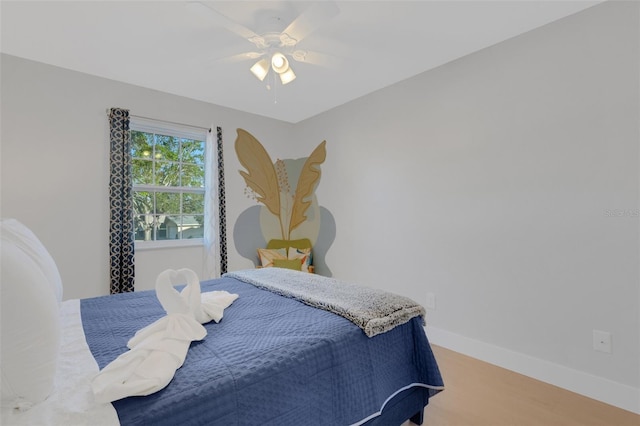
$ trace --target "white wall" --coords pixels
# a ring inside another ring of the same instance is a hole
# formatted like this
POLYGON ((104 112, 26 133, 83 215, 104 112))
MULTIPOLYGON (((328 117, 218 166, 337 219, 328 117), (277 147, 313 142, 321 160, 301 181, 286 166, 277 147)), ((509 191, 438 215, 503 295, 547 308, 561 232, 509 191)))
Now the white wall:
MULTIPOLYGON (((56 261, 63 279, 65 299, 88 297, 107 294, 109 290, 108 233, 109 209, 108 203, 109 153, 107 107, 129 108, 132 114, 205 127, 222 126, 225 157, 229 169, 227 182, 229 229, 239 213, 254 202, 243 196, 244 185, 237 171, 240 167, 233 147, 238 126, 260 135, 269 135, 276 143, 285 144, 292 125, 189 99, 42 64, 2 54, 1 155, 1 216, 17 218, 31 228, 47 247, 56 261)), ((189 267, 202 274, 203 254, 201 247, 175 250, 165 249, 136 252, 136 289, 152 288, 158 273, 167 268, 189 267)), ((233 241, 229 239, 229 268, 242 268, 244 260, 235 255, 233 241)))
MULTIPOLYGON (((593 383, 609 383, 638 399, 640 383, 639 217, 607 217, 607 210, 633 210, 639 208, 638 37, 639 5, 629 2, 608 2, 367 96, 294 126, 228 109, 7 56, 2 56, 2 197, 1 216, 18 218, 34 229, 57 261, 65 284, 65 298, 95 296, 108 292, 107 229, 108 136, 105 109, 112 106, 128 107, 135 114, 202 126, 221 125, 224 131, 229 237, 237 216, 254 202, 246 198, 233 143, 237 126, 252 132, 265 146, 273 158, 304 158, 321 141, 327 139, 327 157, 317 194, 320 205, 332 211, 338 232, 326 260, 336 277, 402 293, 424 302, 426 291, 436 294, 437 309, 428 313, 427 323, 446 334, 498 349, 497 356, 519 354, 535 363, 573 370, 593 383), (593 328, 613 333, 613 354, 596 353, 590 348, 593 328)), ((137 252, 138 277, 146 289, 165 267, 201 267, 198 250, 137 252)), ((229 238, 229 270, 253 266, 237 254, 229 238)))
POLYGON ((298 124, 295 134, 326 137, 328 153, 317 197, 336 217, 337 238, 326 259, 337 277, 397 291, 425 302, 427 291, 436 294, 436 310, 428 312, 427 324, 465 339, 473 339, 509 351, 615 382, 620 394, 628 393, 626 408, 640 411, 639 224, 639 3, 611 1, 425 73, 298 124), (592 350, 592 329, 608 331, 614 336, 612 355, 592 350), (608 217, 614 209, 627 212, 621 217, 608 217))

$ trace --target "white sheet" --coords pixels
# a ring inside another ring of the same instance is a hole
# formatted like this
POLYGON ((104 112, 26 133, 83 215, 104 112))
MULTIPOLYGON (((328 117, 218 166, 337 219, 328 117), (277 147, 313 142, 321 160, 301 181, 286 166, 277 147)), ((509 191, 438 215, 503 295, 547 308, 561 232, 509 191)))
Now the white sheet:
POLYGON ((98 373, 99 369, 86 343, 81 321, 79 299, 62 302, 60 309, 62 328, 61 344, 59 362, 56 373, 53 393, 44 401, 34 406, 30 410, 22 412, 15 410, 2 408, 2 425, 41 425, 45 426, 74 425, 87 425, 104 426, 119 425, 117 414, 112 405, 108 403, 100 404, 95 401, 90 383, 92 378, 98 373))

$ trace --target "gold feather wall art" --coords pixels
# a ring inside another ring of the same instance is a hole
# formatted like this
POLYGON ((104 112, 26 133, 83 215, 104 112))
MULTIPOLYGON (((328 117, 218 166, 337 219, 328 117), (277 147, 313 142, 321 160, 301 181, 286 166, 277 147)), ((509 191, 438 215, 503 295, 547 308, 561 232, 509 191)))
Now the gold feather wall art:
POLYGON ((235 148, 240 163, 246 170, 239 171, 247 186, 249 195, 264 206, 269 214, 261 214, 261 228, 266 240, 273 238, 288 240, 299 238, 309 238, 314 243, 319 229, 319 209, 314 195, 321 176, 320 165, 326 160, 326 141, 322 141, 306 159, 273 161, 261 143, 250 133, 242 129, 237 129, 235 148), (316 219, 317 226, 305 227, 312 219, 316 219), (270 223, 277 224, 277 232, 267 228, 273 228, 270 223))

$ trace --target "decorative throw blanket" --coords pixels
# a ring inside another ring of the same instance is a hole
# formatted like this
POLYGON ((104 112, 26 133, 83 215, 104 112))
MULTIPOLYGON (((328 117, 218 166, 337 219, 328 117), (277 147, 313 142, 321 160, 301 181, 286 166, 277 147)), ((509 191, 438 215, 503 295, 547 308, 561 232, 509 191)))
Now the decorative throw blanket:
POLYGON ((298 300, 310 306, 332 312, 349 320, 362 329, 368 337, 383 333, 409 321, 413 317, 422 316, 424 324, 425 309, 409 298, 380 290, 343 282, 336 279, 282 268, 273 267, 238 271, 225 274, 225 276, 231 277, 283 296, 298 300))

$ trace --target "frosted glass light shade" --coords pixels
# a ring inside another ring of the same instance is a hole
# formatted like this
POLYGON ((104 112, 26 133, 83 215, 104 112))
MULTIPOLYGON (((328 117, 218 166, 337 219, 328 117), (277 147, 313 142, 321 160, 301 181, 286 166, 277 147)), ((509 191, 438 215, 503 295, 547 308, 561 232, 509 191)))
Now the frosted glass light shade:
POLYGON ((281 81, 283 85, 287 84, 294 80, 296 76, 292 69, 288 67, 288 70, 284 72, 279 74, 281 81))
POLYGON ((281 53, 275 53, 272 57, 271 65, 275 72, 279 74, 281 74, 285 72, 289 69, 289 64, 287 58, 281 53))
POLYGON ((267 74, 269 70, 269 64, 267 60, 266 59, 262 59, 254 64, 250 69, 251 72, 261 81, 263 81, 267 74))

